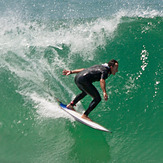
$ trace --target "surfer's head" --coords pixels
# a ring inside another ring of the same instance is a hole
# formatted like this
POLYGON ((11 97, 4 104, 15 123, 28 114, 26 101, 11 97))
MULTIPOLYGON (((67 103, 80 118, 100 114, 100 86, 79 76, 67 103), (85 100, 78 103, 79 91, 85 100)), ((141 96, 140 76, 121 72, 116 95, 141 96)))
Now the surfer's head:
POLYGON ((111 74, 115 75, 116 73, 117 71, 118 73, 118 61, 117 61, 113 59, 108 62, 108 66, 109 66, 111 70, 111 74))

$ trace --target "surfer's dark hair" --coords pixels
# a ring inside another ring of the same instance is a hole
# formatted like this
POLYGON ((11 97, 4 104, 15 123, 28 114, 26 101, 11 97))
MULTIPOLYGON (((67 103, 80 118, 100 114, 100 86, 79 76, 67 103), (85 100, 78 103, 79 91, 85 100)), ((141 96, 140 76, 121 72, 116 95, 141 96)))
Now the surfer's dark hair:
POLYGON ((118 63, 118 61, 117 61, 113 59, 108 62, 108 66, 111 67, 111 66, 114 67, 115 63, 118 63))

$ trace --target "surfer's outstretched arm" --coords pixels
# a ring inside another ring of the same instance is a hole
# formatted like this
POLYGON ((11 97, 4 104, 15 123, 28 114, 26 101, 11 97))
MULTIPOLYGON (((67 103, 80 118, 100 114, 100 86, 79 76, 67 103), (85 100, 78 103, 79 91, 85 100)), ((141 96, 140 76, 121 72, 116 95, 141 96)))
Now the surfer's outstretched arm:
POLYGON ((70 70, 63 70, 63 75, 68 75, 76 73, 78 73, 84 70, 84 68, 80 69, 73 70, 72 71, 70 70))

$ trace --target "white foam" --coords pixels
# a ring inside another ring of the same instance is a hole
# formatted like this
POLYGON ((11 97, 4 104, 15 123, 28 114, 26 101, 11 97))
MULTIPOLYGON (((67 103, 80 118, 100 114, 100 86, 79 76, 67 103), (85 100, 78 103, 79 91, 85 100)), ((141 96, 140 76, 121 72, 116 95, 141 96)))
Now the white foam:
MULTIPOLYGON (((70 49, 69 58, 74 56, 73 55, 79 54, 83 60, 89 59, 87 60, 93 60, 95 51, 99 46, 104 47, 106 43, 106 36, 108 39, 113 37, 113 34, 117 27, 119 23, 119 17, 116 17, 109 19, 100 18, 89 22, 84 22, 76 24, 74 22, 73 24, 69 23, 60 26, 60 28, 55 28, 55 24, 51 24, 51 27, 49 27, 49 24, 42 24, 35 22, 25 22, 24 24, 20 17, 0 17, 0 49, 9 49, 15 51, 15 47, 17 49, 24 47, 27 48, 31 46, 38 47, 42 47, 44 48, 48 46, 58 47, 61 49, 63 44, 67 45, 70 49)), ((10 14, 14 16, 16 15, 10 14)))
MULTIPOLYGON (((61 59, 59 57, 57 53, 54 53, 55 57, 54 63, 51 66, 44 57, 43 59, 43 53, 38 54, 36 53, 34 57, 29 56, 24 53, 26 53, 26 49, 23 48, 17 49, 13 52, 4 54, 1 54, 1 58, 0 63, 3 67, 4 68, 8 70, 13 74, 15 79, 13 79, 18 81, 18 88, 17 92, 21 94, 25 99, 26 103, 32 103, 35 108, 36 108, 36 112, 42 117, 48 117, 55 118, 64 117, 72 119, 62 111, 58 107, 57 103, 54 101, 54 97, 49 102, 50 95, 49 95, 48 80, 53 80, 54 84, 53 83, 53 88, 59 92, 53 92, 53 94, 59 95, 57 96, 62 96, 62 99, 64 99, 64 93, 57 89, 63 88, 69 95, 74 96, 74 94, 67 86, 63 81, 59 79, 59 77, 62 73, 62 69, 66 68, 66 63, 61 59), (60 72, 60 75, 55 72, 58 68, 60 72)), ((28 48, 27 51, 29 54, 28 50, 28 48)))
POLYGON ((35 108, 37 109, 37 113, 42 117, 51 118, 56 118, 54 119, 62 117, 71 119, 73 122, 73 118, 67 114, 62 110, 61 109, 58 104, 58 103, 54 101, 52 102, 51 100, 51 102, 46 99, 35 93, 31 94, 30 93, 30 98, 32 99, 35 104, 35 108))
POLYGON ((50 46, 56 47, 62 50, 62 45, 64 44, 70 48, 70 51, 68 55, 69 58, 73 59, 73 55, 79 55, 84 60, 94 60, 95 52, 98 47, 105 47, 106 43, 106 36, 108 40, 114 37, 114 33, 118 26, 121 21, 121 17, 147 17, 152 18, 156 16, 163 16, 162 12, 149 8, 145 9, 139 7, 133 10, 127 9, 121 9, 109 18, 108 19, 104 18, 99 18, 95 20, 87 21, 80 23, 65 23, 59 27, 55 28, 55 22, 49 26, 49 24, 33 22, 24 22, 21 17, 11 12, 7 13, 11 16, 5 16, 0 18, 0 50, 7 50, 9 49, 13 51, 20 48, 25 47, 23 48, 28 48, 32 46, 37 47, 42 47, 44 48, 50 46))
POLYGON ((140 58, 141 62, 142 60, 141 70, 136 74, 139 75, 135 78, 138 80, 141 76, 143 74, 143 70, 144 72, 145 70, 148 65, 149 60, 148 62, 149 58, 148 60, 149 54, 147 50, 146 49, 144 45, 143 47, 144 49, 142 51, 140 55, 141 55, 140 58))
POLYGON ((157 10, 149 8, 149 7, 146 9, 143 8, 138 6, 137 8, 130 10, 132 9, 121 9, 116 13, 114 14, 118 17, 136 17, 149 18, 153 18, 158 16, 162 17, 163 16, 163 12, 161 10, 161 12, 157 10))

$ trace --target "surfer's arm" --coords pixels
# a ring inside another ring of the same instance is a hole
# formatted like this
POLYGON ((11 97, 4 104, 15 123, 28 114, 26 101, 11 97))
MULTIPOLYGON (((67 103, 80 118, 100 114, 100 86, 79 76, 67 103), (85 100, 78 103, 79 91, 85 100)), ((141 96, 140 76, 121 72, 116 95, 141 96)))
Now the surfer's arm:
POLYGON ((78 73, 84 70, 84 68, 80 69, 73 70, 72 71, 70 70, 63 70, 63 75, 68 75, 76 73, 78 73))
POLYGON ((105 80, 103 79, 100 80, 100 85, 103 92, 104 99, 107 100, 108 98, 108 96, 106 92, 106 87, 105 80))

